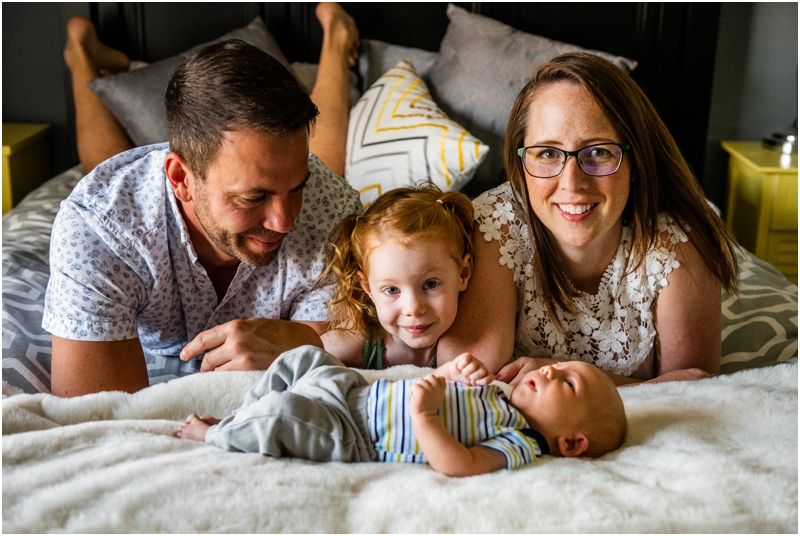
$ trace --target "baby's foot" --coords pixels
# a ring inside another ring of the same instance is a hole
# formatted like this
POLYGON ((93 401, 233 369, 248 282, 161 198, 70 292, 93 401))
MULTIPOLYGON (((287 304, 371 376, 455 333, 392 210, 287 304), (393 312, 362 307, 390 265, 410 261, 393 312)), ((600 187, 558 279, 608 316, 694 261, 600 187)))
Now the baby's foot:
POLYGON ((82 17, 72 17, 67 24, 67 41, 64 51, 64 59, 70 69, 89 68, 100 74, 113 74, 128 70, 130 61, 127 55, 102 43, 98 38, 95 27, 91 21, 82 17))
POLYGON ((323 44, 327 42, 333 45, 342 47, 347 57, 349 66, 353 68, 358 57, 358 51, 360 44, 359 33, 354 20, 337 2, 322 2, 317 5, 315 13, 323 29, 323 44))
POLYGON ((191 414, 186 419, 177 432, 177 437, 184 439, 188 439, 196 441, 204 442, 207 430, 213 425, 221 421, 219 420, 207 415, 199 417, 195 414, 191 414))

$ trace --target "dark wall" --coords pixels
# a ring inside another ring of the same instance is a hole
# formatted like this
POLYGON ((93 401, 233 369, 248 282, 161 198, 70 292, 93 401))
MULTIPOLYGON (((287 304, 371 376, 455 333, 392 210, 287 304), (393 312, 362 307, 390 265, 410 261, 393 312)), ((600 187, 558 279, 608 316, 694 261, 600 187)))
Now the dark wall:
MULTIPOLYGON (((63 61, 62 51, 65 41, 65 22, 71 15, 80 13, 80 5, 51 3, 2 3, 3 32, 2 65, 3 85, 2 96, 3 122, 52 123, 51 139, 53 171, 60 172, 78 162, 75 144, 73 110, 69 75, 63 61)), ((88 4, 84 4, 85 9, 88 14, 88 4)))
POLYGON ((720 146, 720 141, 758 141, 777 131, 785 131, 798 118, 798 4, 794 2, 781 3, 766 2, 762 3, 724 3, 722 7, 718 47, 714 78, 704 174, 704 187, 709 198, 721 200, 719 206, 726 209, 728 181, 727 177, 729 156, 720 146))

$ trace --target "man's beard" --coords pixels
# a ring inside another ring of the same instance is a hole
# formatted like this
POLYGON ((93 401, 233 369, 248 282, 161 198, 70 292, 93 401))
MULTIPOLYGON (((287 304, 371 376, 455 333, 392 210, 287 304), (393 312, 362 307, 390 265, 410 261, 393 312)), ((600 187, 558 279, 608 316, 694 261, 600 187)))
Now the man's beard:
POLYGON ((207 236, 214 246, 222 252, 247 264, 258 266, 268 266, 277 256, 281 247, 265 252, 248 250, 246 246, 249 237, 264 241, 270 242, 283 237, 284 235, 267 230, 261 227, 241 233, 232 233, 218 226, 215 219, 210 215, 210 211, 205 202, 205 196, 201 194, 194 199, 194 208, 196 217, 207 236))

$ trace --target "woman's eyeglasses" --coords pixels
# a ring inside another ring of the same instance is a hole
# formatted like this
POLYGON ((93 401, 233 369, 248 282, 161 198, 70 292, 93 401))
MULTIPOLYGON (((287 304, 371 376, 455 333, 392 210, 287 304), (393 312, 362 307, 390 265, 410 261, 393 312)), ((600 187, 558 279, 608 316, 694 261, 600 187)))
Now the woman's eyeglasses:
POLYGON ((538 178, 552 178, 560 175, 565 166, 569 156, 575 156, 580 167, 589 176, 604 176, 614 174, 621 166, 623 155, 631 149, 631 145, 611 143, 588 146, 574 151, 565 151, 557 148, 546 146, 531 146, 518 149, 518 154, 521 158, 525 170, 532 176, 538 178))

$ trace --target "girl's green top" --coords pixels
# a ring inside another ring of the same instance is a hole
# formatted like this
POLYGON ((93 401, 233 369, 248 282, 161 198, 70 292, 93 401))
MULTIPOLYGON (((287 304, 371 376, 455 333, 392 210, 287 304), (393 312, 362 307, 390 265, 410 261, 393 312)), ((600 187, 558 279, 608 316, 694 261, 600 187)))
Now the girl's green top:
MULTIPOLYGON (((361 368, 368 370, 382 370, 385 368, 383 359, 385 351, 384 338, 374 340, 366 339, 363 347, 361 368)), ((434 348, 433 357, 431 361, 430 368, 437 368, 437 359, 436 348, 434 348)))

